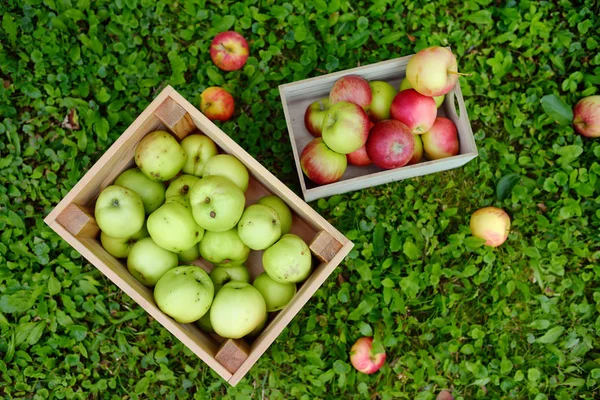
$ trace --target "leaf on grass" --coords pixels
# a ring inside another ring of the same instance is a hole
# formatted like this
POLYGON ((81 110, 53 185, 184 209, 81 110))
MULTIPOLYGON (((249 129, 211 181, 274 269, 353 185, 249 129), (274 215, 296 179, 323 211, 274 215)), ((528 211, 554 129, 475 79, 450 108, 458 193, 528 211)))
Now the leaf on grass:
POLYGON ((565 166, 576 160, 583 152, 583 147, 578 145, 568 145, 556 149, 555 154, 559 155, 557 162, 563 166, 565 166))
POLYGON ((552 328, 546 332, 543 336, 537 339, 537 342, 545 344, 555 343, 565 330, 565 328, 561 326, 557 326, 553 328, 552 328))
POLYGON ((514 187, 518 184, 521 179, 520 175, 515 173, 511 173, 504 176, 499 180, 497 186, 496 190, 497 198, 502 201, 509 197, 514 187))
POLYGON ((404 242, 403 248, 403 252, 409 259, 414 260, 415 260, 421 257, 421 252, 413 242, 409 240, 408 240, 404 242))
POLYGON ((379 257, 384 254, 385 246, 384 237, 385 229, 382 224, 377 224, 375 227, 373 237, 373 244, 374 252, 375 256, 379 257))
POLYGON ((485 25, 493 23, 492 18, 492 14, 490 11, 486 10, 480 10, 468 16, 467 19, 470 22, 477 24, 485 24, 485 25))
POLYGON ((544 96, 541 100, 542 107, 547 114, 551 117, 557 122, 562 125, 568 125, 572 123, 573 117, 573 112, 571 107, 567 104, 559 97, 553 94, 544 96))
POLYGON ((349 314, 348 319, 350 320, 354 320, 354 321, 359 319, 363 316, 367 314, 372 310, 373 306, 373 305, 365 300, 363 300, 358 306, 358 307, 349 314))

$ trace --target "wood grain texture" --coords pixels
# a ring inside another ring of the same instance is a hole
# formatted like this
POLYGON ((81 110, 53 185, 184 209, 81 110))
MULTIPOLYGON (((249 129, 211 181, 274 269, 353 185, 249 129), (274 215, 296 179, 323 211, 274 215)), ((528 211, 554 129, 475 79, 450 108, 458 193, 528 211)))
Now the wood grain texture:
POLYGON ((342 247, 343 245, 335 239, 332 235, 325 231, 320 231, 314 238, 310 243, 309 247, 312 253, 322 262, 329 262, 332 260, 342 247))
POLYGON ((58 215, 57 220, 62 226, 74 236, 79 237, 88 237, 93 238, 98 236, 100 230, 93 216, 92 210, 74 203, 71 203, 58 215))
POLYGON ((238 370, 238 369, 248 357, 250 353, 250 347, 243 339, 227 339, 222 343, 215 356, 215 359, 221 363, 226 368, 233 373, 238 370))
POLYGON ((168 97, 156 110, 155 114, 160 121, 173 133, 181 140, 189 134, 197 129, 186 110, 178 104, 172 98, 168 97))

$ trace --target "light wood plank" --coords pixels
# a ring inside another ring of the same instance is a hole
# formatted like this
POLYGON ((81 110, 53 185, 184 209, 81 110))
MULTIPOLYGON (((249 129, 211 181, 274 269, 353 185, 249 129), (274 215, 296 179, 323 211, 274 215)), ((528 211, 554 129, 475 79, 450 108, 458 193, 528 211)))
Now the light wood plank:
POLYGON ((215 359, 221 363, 227 370, 233 373, 239 368, 248 357, 250 353, 250 346, 242 339, 228 339, 222 343, 215 356, 215 359))
POLYGON ((332 235, 325 231, 320 231, 310 243, 309 247, 312 253, 322 262, 329 262, 332 260, 342 247, 343 245, 336 240, 332 235))
POLYGON ((181 140, 189 134, 197 129, 186 110, 176 103, 172 98, 168 97, 156 110, 155 114, 160 121, 173 133, 181 140))
POLYGON ((60 215, 58 215, 57 220, 62 226, 74 236, 79 237, 97 237, 100 231, 95 219, 92 215, 92 211, 86 207, 73 203, 67 205, 60 215))

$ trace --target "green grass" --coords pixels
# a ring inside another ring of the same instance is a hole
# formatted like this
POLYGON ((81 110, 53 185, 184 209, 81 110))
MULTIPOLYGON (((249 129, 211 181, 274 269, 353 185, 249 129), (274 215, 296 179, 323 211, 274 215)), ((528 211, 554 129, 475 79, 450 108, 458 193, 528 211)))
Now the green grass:
POLYGON ((559 108, 545 112, 540 99, 553 94, 571 108, 580 97, 600 93, 600 3, 593 1, 513 1, 471 0, 350 2, 345 0, 221 2, 148 0, 10 0, 0 3, 0 273, 0 398, 10 398, 353 399, 433 399, 443 388, 452 389, 456 399, 592 399, 600 397, 600 317, 600 141, 579 137, 568 124, 555 122, 559 108), (196 105, 204 87, 222 85, 233 93, 237 103, 235 117, 220 127, 296 192, 299 188, 277 85, 413 53, 430 45, 450 45, 457 56, 460 70, 473 75, 459 78, 480 154, 463 168, 315 201, 310 204, 357 244, 349 256, 295 318, 237 387, 231 388, 41 221, 167 83, 196 105), (469 234, 468 219, 473 211, 488 204, 502 207, 513 217, 509 240, 499 249, 486 248, 469 234), (242 71, 223 73, 211 64, 208 45, 217 32, 235 28, 251 42, 251 57, 242 71), (373 334, 389 355, 384 369, 372 376, 357 374, 349 363, 348 350, 357 337, 373 334), (498 199, 495 185, 507 174, 519 174, 518 183, 503 201, 498 199), (81 129, 73 131, 60 125, 71 109, 76 111, 81 129))

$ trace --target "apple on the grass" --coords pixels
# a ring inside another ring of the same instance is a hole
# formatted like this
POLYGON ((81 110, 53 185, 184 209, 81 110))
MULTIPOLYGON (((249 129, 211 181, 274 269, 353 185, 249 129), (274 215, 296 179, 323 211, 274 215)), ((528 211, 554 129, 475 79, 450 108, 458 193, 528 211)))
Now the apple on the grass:
POLYGON ((214 86, 205 89, 200 96, 200 109, 207 118, 213 121, 227 121, 232 117, 235 107, 235 102, 233 96, 223 88, 214 86))
POLYGON ((456 58, 452 51, 444 47, 438 46, 433 46, 419 51, 409 59, 406 68, 406 77, 414 89, 421 94, 432 97, 444 95, 450 91, 456 83, 458 78, 458 71, 456 58))
POLYGON ((215 295, 210 311, 210 320, 215 333, 224 338, 237 339, 241 338, 252 332, 265 320, 267 315, 266 304, 264 299, 259 291, 249 283, 232 281, 224 285, 215 295))
POLYGON ((284 201, 280 198, 274 195, 268 195, 260 198, 257 203, 269 206, 273 208, 277 213, 280 219, 281 231, 282 235, 289 233, 291 229, 292 225, 293 218, 292 213, 290 209, 284 201))
POLYGON ((217 175, 213 175, 201 179, 192 189, 190 193, 190 200, 194 220, 203 228, 209 231, 213 231, 220 232, 228 230, 236 226, 244 210, 246 200, 243 192, 240 187, 229 179, 217 175))
POLYGON ((144 205, 145 213, 149 214, 155 210, 165 202, 165 185, 161 182, 155 181, 149 178, 138 168, 134 167, 122 172, 117 178, 114 183, 114 185, 122 186, 126 188, 130 189, 139 195, 144 205))
POLYGON ((157 245, 175 253, 186 251, 201 240, 205 232, 203 228, 197 224, 193 217, 191 206, 188 199, 183 196, 173 196, 166 199, 166 202, 149 216, 147 220, 147 227, 151 237, 157 245))
POLYGON ((365 144, 369 134, 369 126, 370 121, 368 115, 359 105, 345 101, 341 101, 332 105, 327 111, 323 123, 322 139, 329 148, 334 151, 341 154, 347 154, 357 150, 365 144))
POLYGON ((368 112, 370 119, 374 122, 378 122, 390 118, 390 108, 393 100, 398 91, 390 84, 384 81, 375 81, 370 81, 369 83, 372 93, 372 101, 368 112))
POLYGON ((247 268, 243 265, 236 265, 232 266, 220 266, 213 268, 209 275, 214 284, 215 294, 227 283, 232 281, 249 283, 251 279, 250 273, 247 268))
POLYGON ((243 243, 238 234, 237 226, 233 228, 222 232, 206 231, 205 235, 200 243, 199 248, 201 256, 207 261, 215 265, 229 266, 241 264, 247 260, 251 249, 243 243))
POLYGON ((457 130, 455 124, 450 120, 444 117, 438 117, 429 131, 421 135, 424 152, 428 159, 435 160, 457 155, 460 151, 457 130))
POLYGON ((326 113, 330 106, 330 102, 328 97, 326 97, 315 101, 308 106, 305 112, 304 116, 304 120, 305 126, 310 134, 315 137, 321 137, 322 133, 322 129, 324 117, 326 113))
POLYGON ((103 248, 110 254, 114 257, 119 258, 126 258, 130 251, 132 246, 139 240, 149 236, 148 232, 145 225, 137 233, 130 237, 126 238, 121 238, 117 239, 109 236, 104 232, 101 232, 100 238, 103 248))
POLYGON ((245 165, 234 156, 227 154, 218 154, 211 158, 206 162, 202 176, 205 177, 217 175, 227 178, 239 186, 244 192, 247 190, 249 183, 249 174, 245 165))
POLYGON ((394 98, 390 110, 391 117, 403 123, 415 134, 422 134, 428 131, 434 124, 437 114, 437 110, 435 102, 432 97, 425 96, 412 89, 408 89, 398 93, 394 98))
POLYGON ((185 137, 180 144, 186 155, 186 160, 182 170, 183 173, 201 177, 206 163, 209 159, 218 154, 218 150, 214 141, 207 136, 199 134, 193 134, 185 137))
POLYGON ((421 137, 423 135, 413 135, 415 139, 415 147, 412 158, 411 158, 407 164, 407 165, 411 165, 419 163, 423 158, 424 153, 423 148, 423 143, 421 137))
POLYGON ((280 310, 287 306, 296 294, 297 289, 295 283, 281 283, 274 280, 265 272, 257 277, 253 282, 253 286, 259 290, 265 300, 268 312, 272 312, 280 310))
POLYGON ((174 196, 183 196, 189 200, 189 192, 194 185, 201 179, 197 176, 186 174, 182 174, 170 182, 165 193, 165 196, 167 199, 174 196))
POLYGON ((346 155, 335 152, 328 147, 324 142, 322 138, 315 138, 305 146, 301 154, 300 160, 301 164, 301 168, 304 173, 309 179, 317 184, 325 184, 338 181, 343 175, 347 166, 347 159, 346 155))
POLYGON ((496 207, 484 207, 473 213, 470 219, 470 228, 472 235, 486 240, 485 245, 493 247, 497 247, 504 243, 507 239, 510 231, 510 218, 504 210, 496 207))
POLYGON ((159 279, 169 270, 177 266, 178 262, 177 254, 164 249, 156 244, 149 236, 140 240, 132 246, 131 250, 127 258, 127 267, 130 273, 141 283, 149 287, 155 286, 159 279))
POLYGON ((366 374, 371 374, 376 372, 384 365, 386 358, 386 354, 385 352, 374 354, 373 351, 373 337, 361 337, 352 345, 350 352, 350 361, 354 368, 360 372, 366 374))
POLYGON ((252 250, 263 250, 268 248, 281 237, 281 225, 279 216, 275 210, 269 206, 261 204, 254 204, 247 207, 239 221, 238 226, 238 233, 241 240, 252 250))
POLYGON ((590 96, 583 98, 577 102, 573 110, 573 124, 576 131, 582 135, 587 137, 594 138, 600 137, 600 95, 593 96, 590 96))
POLYGON ((135 162, 142 172, 149 178, 156 181, 166 181, 171 179, 177 175, 185 164, 186 158, 185 152, 177 141, 172 135, 165 131, 154 131, 143 138, 138 144, 135 151, 135 162))
POLYGON ((128 238, 132 236, 142 229, 145 221, 145 215, 144 206, 141 197, 132 190, 118 185, 111 185, 102 190, 95 204, 95 217, 98 227, 109 236, 116 239, 128 238))
POLYGON ((404 166, 410 161, 413 156, 415 147, 415 137, 408 127, 400 121, 394 120, 385 120, 375 124, 370 133, 366 146, 367 154, 376 166, 385 169, 392 169, 404 166))
POLYGON ((180 323, 190 323, 198 320, 210 309, 214 296, 214 286, 209 276, 202 268, 195 266, 180 266, 168 270, 159 280, 154 288, 154 298, 156 303, 160 310, 171 317, 176 321, 180 323))
MULTIPOLYGON (((399 91, 408 90, 406 89, 411 89, 412 87, 409 80, 406 78, 404 78, 401 83, 399 89, 399 91)), ((435 102, 438 109, 442 105, 445 98, 445 94, 440 96, 434 96, 433 98, 435 102)))
POLYGON ((244 66, 249 56, 249 47, 247 41, 240 33, 233 31, 226 31, 217 34, 211 43, 210 50, 210 55, 213 62, 219 69, 226 71, 232 71, 240 69, 244 66))
POLYGON ((310 274, 312 267, 312 255, 308 246, 304 240, 298 236, 293 234, 287 234, 282 236, 280 240, 266 249, 262 256, 262 262, 264 270, 274 281, 282 283, 296 283, 304 281, 310 274))
POLYGON ((358 75, 352 74, 341 77, 335 81, 329 93, 330 105, 333 105, 339 102, 350 102, 355 104, 366 110, 371 106, 372 98, 372 92, 368 80, 358 75))

